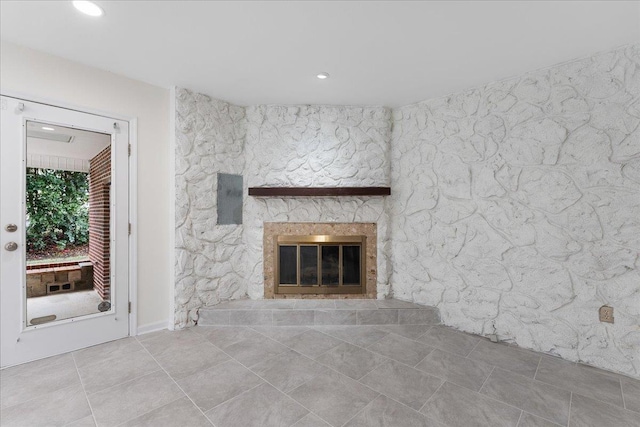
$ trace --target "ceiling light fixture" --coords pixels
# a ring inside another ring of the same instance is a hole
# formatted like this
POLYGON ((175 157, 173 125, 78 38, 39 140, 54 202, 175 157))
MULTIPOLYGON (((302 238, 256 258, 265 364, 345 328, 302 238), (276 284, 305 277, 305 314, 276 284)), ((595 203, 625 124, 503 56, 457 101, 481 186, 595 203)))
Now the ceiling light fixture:
POLYGON ((73 5, 76 9, 85 14, 93 17, 97 17, 101 16, 105 13, 102 8, 96 4, 90 1, 72 1, 73 5))
POLYGON ((323 80, 329 78, 330 76, 329 74, 325 72, 320 72, 322 73, 317 74, 317 78, 323 80))
POLYGON ((51 131, 55 131, 55 129, 51 127, 49 127, 43 126, 42 129, 44 130, 51 131))

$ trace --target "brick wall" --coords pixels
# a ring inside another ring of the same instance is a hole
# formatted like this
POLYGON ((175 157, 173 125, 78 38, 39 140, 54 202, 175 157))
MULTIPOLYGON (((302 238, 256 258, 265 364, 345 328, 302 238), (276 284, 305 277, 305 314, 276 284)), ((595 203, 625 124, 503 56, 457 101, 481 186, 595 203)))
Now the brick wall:
POLYGON ((90 160, 89 187, 89 257, 93 265, 93 287, 103 299, 109 299, 110 293, 110 190, 111 168, 111 148, 110 145, 90 160))

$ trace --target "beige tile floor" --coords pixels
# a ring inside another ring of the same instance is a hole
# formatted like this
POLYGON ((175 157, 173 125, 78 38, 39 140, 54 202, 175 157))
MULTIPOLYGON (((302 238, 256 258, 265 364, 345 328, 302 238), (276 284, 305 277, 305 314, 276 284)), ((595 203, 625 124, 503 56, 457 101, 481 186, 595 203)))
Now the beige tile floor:
POLYGON ((388 326, 246 327, 232 326, 202 327, 176 332, 165 331, 124 339, 1 371, 1 426, 215 426, 219 427, 282 426, 308 427, 323 426, 422 426, 527 426, 617 427, 640 426, 640 381, 503 344, 497 344, 441 326, 388 326))

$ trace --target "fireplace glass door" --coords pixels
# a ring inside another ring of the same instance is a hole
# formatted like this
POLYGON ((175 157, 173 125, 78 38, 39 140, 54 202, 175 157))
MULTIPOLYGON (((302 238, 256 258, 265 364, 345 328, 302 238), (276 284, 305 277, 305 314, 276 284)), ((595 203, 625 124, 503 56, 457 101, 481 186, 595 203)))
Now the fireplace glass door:
POLYGON ((283 294, 364 294, 365 265, 363 251, 366 236, 346 236, 316 235, 314 236, 278 236, 276 246, 276 293, 283 294))

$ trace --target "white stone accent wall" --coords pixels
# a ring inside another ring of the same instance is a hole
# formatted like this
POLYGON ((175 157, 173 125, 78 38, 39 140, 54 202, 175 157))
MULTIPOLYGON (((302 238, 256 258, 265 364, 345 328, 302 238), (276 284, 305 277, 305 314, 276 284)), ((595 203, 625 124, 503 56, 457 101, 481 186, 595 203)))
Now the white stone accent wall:
MULTIPOLYGON (((245 186, 388 186, 390 181, 390 150, 391 110, 380 107, 277 106, 247 107, 247 121, 245 186)), ((389 294, 390 254, 390 233, 387 200, 383 197, 256 198, 248 196, 245 206, 245 224, 244 241, 247 253, 247 270, 248 293, 251 298, 263 298, 263 222, 376 222, 378 226, 378 296, 389 294)))
POLYGON ((528 348, 640 377, 640 44, 625 48, 395 110, 392 140, 392 285, 394 296, 440 308, 443 323, 477 334, 497 333, 500 338, 528 348), (599 323, 598 308, 605 304, 615 307, 615 324, 599 323))
POLYGON ((244 275, 246 269, 245 252, 242 242, 243 225, 217 225, 217 173, 243 174, 245 165, 244 144, 246 126, 245 109, 183 89, 176 89, 176 203, 175 234, 176 240, 175 257, 176 279, 175 300, 176 310, 175 325, 179 328, 193 325, 197 319, 197 309, 204 306, 216 304, 222 299, 240 298, 247 293, 244 275))

